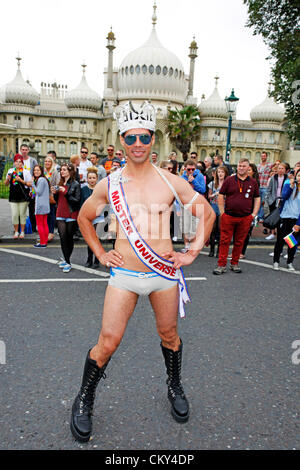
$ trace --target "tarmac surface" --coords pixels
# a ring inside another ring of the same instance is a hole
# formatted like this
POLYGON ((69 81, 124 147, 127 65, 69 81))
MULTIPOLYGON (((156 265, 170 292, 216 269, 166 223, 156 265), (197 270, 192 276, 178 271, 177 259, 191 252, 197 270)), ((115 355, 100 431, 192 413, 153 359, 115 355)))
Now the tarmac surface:
POLYGON ((73 269, 66 275, 55 265, 61 254, 59 244, 53 243, 43 250, 33 249, 31 239, 12 243, 5 236, 0 243, 0 275, 1 313, 0 347, 5 345, 5 356, 0 363, 0 449, 39 450, 79 449, 116 450, 263 449, 300 449, 299 418, 299 392, 300 354, 294 348, 300 338, 299 308, 300 254, 296 255, 294 264, 297 272, 289 272, 284 268, 286 260, 281 261, 282 270, 274 272, 272 268, 271 247, 260 244, 248 246, 245 260, 240 262, 243 272, 238 275, 229 271, 220 277, 212 274, 217 258, 208 258, 206 248, 192 265, 184 269, 192 302, 187 305, 187 317, 179 320, 179 333, 183 342, 183 360, 182 377, 185 391, 190 403, 190 420, 184 424, 177 424, 171 416, 167 397, 166 374, 153 314, 147 298, 140 298, 120 346, 107 368, 107 378, 99 383, 94 411, 92 439, 86 444, 77 443, 70 433, 69 424, 72 404, 80 386, 84 362, 88 350, 98 339, 108 270, 102 267, 98 270, 84 268, 87 251, 84 245, 77 243, 72 257, 73 269))

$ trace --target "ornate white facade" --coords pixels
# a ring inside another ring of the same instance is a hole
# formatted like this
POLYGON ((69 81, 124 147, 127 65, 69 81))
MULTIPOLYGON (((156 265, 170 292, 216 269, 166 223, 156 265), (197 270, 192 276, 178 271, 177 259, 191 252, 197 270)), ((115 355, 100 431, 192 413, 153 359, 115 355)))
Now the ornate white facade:
MULTIPOLYGON (((116 39, 112 30, 107 35, 108 65, 104 72, 104 84, 103 97, 89 87, 84 64, 81 81, 75 89, 69 91, 66 85, 41 83, 41 88, 39 93, 23 79, 20 64, 21 58, 17 58, 18 66, 15 78, 9 83, 0 88, 0 154, 15 153, 22 142, 30 143, 41 156, 54 149, 59 158, 68 158, 71 154, 78 153, 81 145, 85 145, 92 151, 104 154, 107 145, 111 143, 120 148, 117 127, 113 117, 113 113, 117 105, 129 100, 139 102, 150 100, 157 110, 157 124, 155 149, 159 154, 161 160, 166 158, 173 148, 166 134, 166 118, 168 109, 193 104, 197 105, 197 98, 193 96, 194 68, 197 55, 197 45, 194 39, 190 46, 190 70, 187 76, 179 58, 160 43, 156 29, 156 5, 154 5, 151 34, 145 43, 127 54, 117 69, 113 64, 113 54, 116 39)), ((253 107, 250 116, 251 120, 237 120, 233 117, 231 140, 231 162, 235 164, 242 155, 254 162, 258 162, 261 151, 266 150, 269 154, 271 160, 284 159, 287 143, 284 131, 284 109, 267 96, 263 103, 253 107)), ((225 103, 218 93, 218 77, 215 77, 215 87, 208 100, 203 97, 199 105, 201 120, 201 131, 191 150, 197 150, 200 159, 217 150, 221 154, 225 155, 228 119, 225 103)))

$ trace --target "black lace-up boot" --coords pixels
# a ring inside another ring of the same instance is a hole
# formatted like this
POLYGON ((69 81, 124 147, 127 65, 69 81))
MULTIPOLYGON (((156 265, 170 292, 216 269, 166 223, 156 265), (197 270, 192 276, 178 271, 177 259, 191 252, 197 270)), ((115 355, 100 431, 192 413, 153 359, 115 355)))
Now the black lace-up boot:
POLYGON ((161 344, 161 346, 166 366, 168 378, 166 382, 168 386, 168 397, 172 407, 171 411, 172 415, 177 422, 186 422, 189 418, 189 405, 184 393, 184 391, 181 382, 181 374, 182 352, 183 345, 181 340, 180 346, 178 351, 174 351, 170 349, 166 348, 161 344))
POLYGON ((71 431, 76 440, 83 442, 87 442, 90 438, 92 430, 92 418, 96 389, 101 378, 106 379, 105 370, 109 361, 101 368, 98 367, 96 362, 90 358, 90 352, 89 350, 85 363, 81 388, 73 404, 72 409, 71 424, 70 422, 71 431))

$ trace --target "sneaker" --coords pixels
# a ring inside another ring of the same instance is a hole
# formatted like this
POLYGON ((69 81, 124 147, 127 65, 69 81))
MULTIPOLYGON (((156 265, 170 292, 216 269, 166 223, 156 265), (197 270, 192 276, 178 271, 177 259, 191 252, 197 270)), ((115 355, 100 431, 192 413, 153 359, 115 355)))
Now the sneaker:
POLYGON ((278 262, 274 262, 273 265, 273 269, 275 270, 279 270, 279 263, 278 262))
MULTIPOLYGON (((274 256, 274 252, 272 252, 268 254, 270 255, 268 256, 272 256, 273 257, 274 256)), ((287 258, 287 254, 283 257, 286 258, 287 258)), ((283 256, 283 253, 281 253, 280 256, 283 256)))
POLYGON ((271 240, 275 239, 275 235, 273 234, 271 234, 266 237, 264 238, 267 240, 271 240))
POLYGON ((71 268, 72 270, 71 264, 67 264, 66 262, 66 264, 63 268, 63 272, 66 273, 70 272, 71 268))
POLYGON ((46 248, 47 246, 48 245, 39 244, 41 243, 37 243, 32 247, 37 248, 46 248))
POLYGON ((292 263, 288 264, 287 265, 287 269, 291 271, 295 271, 295 269, 292 264, 292 263))
POLYGON ((213 274, 217 275, 221 275, 222 274, 227 272, 225 271, 227 271, 225 266, 216 266, 218 267, 213 270, 213 274))
POLYGON ((63 268, 69 264, 67 263, 62 259, 59 263, 58 261, 58 266, 59 268, 63 268))
POLYGON ((171 239, 175 242, 179 241, 178 240, 178 237, 176 236, 175 236, 171 239))
POLYGON ((231 270, 235 273, 240 273, 242 272, 241 268, 237 265, 234 265, 230 264, 230 270, 231 270))

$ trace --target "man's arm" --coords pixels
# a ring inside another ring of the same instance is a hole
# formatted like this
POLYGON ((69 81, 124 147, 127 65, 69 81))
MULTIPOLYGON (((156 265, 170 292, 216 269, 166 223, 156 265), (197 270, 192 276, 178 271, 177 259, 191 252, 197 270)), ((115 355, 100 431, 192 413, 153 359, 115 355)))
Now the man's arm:
POLYGON ((260 208, 261 198, 259 197, 255 197, 254 200, 254 204, 252 214, 253 218, 257 216, 258 213, 260 208))
POLYGON ((98 183, 92 194, 84 203, 79 213, 78 219, 77 219, 80 230, 85 240, 102 265, 109 267, 120 267, 123 265, 122 256, 115 250, 111 250, 107 253, 101 244, 94 228, 92 222, 102 211, 108 203, 107 186, 107 177, 98 183))
POLYGON ((219 193, 218 198, 217 200, 220 213, 220 216, 223 215, 223 214, 225 210, 225 199, 224 195, 219 193))

